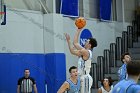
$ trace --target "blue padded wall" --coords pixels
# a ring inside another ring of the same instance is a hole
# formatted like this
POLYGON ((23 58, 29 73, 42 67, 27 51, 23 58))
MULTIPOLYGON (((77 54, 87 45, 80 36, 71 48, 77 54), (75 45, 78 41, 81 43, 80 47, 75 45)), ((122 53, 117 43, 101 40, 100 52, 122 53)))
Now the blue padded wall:
POLYGON ((24 69, 29 68, 30 70, 31 76, 35 78, 37 85, 37 87, 39 92, 37 93, 45 93, 45 77, 47 76, 45 70, 45 63, 44 54, 36 54, 20 53, 0 53, 0 76, 1 74, 0 79, 0 93, 16 93, 17 85, 17 83, 18 79, 24 75, 24 69))
POLYGON ((48 92, 46 93, 57 93, 57 91, 62 84, 66 79, 66 63, 65 54, 63 53, 50 53, 45 55, 46 69, 47 75, 46 80, 48 89, 47 90, 48 92))

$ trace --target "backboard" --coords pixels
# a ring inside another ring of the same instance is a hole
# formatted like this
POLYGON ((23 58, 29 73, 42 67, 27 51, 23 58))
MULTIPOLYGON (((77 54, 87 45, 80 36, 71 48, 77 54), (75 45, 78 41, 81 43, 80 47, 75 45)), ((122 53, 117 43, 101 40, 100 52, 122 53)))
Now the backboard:
POLYGON ((4 5, 4 0, 0 0, 0 23, 1 25, 5 25, 6 23, 6 5, 4 5))

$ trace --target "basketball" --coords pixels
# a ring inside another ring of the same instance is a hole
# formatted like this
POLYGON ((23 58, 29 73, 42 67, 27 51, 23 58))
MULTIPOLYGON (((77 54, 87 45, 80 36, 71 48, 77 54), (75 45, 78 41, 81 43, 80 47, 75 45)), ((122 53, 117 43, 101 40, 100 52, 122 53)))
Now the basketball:
POLYGON ((83 28, 86 24, 86 20, 82 17, 80 17, 75 20, 75 24, 78 28, 79 29, 83 28))

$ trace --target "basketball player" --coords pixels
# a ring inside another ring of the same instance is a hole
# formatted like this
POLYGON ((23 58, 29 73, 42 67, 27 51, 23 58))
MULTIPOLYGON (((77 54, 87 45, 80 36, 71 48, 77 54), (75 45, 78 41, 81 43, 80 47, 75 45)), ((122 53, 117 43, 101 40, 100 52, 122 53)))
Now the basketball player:
POLYGON ((65 81, 58 91, 57 93, 64 93, 66 91, 69 93, 79 93, 80 89, 80 79, 78 77, 77 67, 73 66, 72 67, 71 66, 69 70, 70 76, 70 78, 66 81, 65 81))
POLYGON ((112 82, 114 81, 110 78, 112 77, 106 77, 101 81, 101 85, 103 85, 98 89, 98 93, 112 93, 113 87, 112 82))
POLYGON ((89 38, 86 42, 83 48, 78 42, 78 38, 81 31, 81 29, 77 29, 76 34, 75 32, 74 40, 73 44, 75 48, 73 48, 73 46, 71 44, 70 40, 70 36, 67 34, 65 34, 66 39, 68 44, 69 49, 71 53, 71 54, 75 55, 79 57, 78 64, 78 72, 80 76, 81 80, 81 93, 90 93, 90 89, 92 85, 93 80, 89 73, 90 73, 91 64, 92 56, 92 52, 93 48, 97 46, 97 42, 96 39, 92 38, 89 38))
POLYGON ((140 62, 138 61, 139 62, 135 61, 134 62, 130 62, 127 64, 127 68, 128 78, 122 80, 115 85, 113 90, 112 93, 140 93, 140 85, 137 84, 140 76, 140 62))
POLYGON ((127 52, 123 54, 122 53, 121 60, 123 63, 123 65, 119 68, 118 73, 119 79, 120 81, 127 78, 128 77, 126 67, 129 62, 131 62, 131 57, 129 53, 127 52))

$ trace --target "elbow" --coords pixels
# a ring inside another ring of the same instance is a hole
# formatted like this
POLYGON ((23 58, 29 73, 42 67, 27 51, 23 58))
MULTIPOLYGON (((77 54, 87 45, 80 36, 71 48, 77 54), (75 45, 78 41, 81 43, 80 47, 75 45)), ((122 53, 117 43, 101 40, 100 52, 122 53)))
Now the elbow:
POLYGON ((74 52, 72 51, 69 52, 74 55, 74 52))

